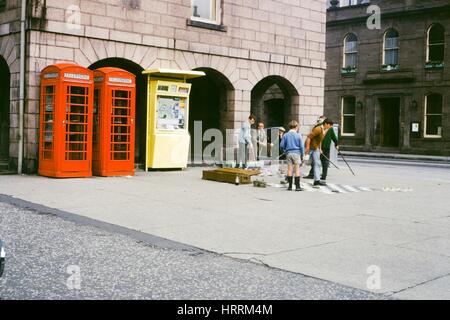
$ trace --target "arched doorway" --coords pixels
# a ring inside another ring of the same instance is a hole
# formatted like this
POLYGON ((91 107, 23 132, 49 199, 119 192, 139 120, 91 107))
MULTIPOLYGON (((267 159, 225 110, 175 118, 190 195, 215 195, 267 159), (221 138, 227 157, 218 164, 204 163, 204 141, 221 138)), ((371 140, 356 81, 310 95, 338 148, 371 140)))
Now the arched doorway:
POLYGON ((256 84, 251 93, 251 113, 257 118, 257 122, 263 122, 267 131, 267 141, 277 144, 268 154, 274 159, 278 159, 279 142, 278 138, 278 128, 282 126, 286 128, 288 123, 292 120, 299 120, 299 94, 295 87, 285 78, 278 76, 268 76, 256 84))
POLYGON ((251 113, 256 116, 258 122, 261 121, 265 123, 266 128, 285 126, 292 120, 299 120, 299 94, 295 87, 287 80, 279 76, 270 76, 265 78, 255 85, 251 93, 251 113))
POLYGON ((144 70, 141 66, 129 60, 121 58, 106 58, 108 59, 101 60, 91 65, 89 69, 93 70, 104 67, 113 67, 120 68, 129 72, 136 76, 136 118, 135 127, 136 131, 135 135, 136 139, 135 152, 135 160, 136 164, 145 164, 146 140, 147 114, 147 77, 142 74, 144 70))
MULTIPOLYGON (((206 73, 206 76, 190 80, 192 87, 190 98, 189 123, 189 131, 191 135, 191 154, 193 159, 198 160, 203 158, 201 154, 207 145, 212 142, 206 141, 201 143, 201 150, 196 145, 195 141, 202 141, 205 132, 210 129, 216 129, 220 131, 225 140, 227 129, 231 129, 233 125, 234 99, 234 88, 230 81, 219 71, 209 68, 197 68, 196 71, 202 71, 206 73)), ((219 154, 215 154, 216 159, 222 156, 219 154)))
POLYGON ((4 58, 0 56, 0 161, 9 159, 9 145, 10 123, 10 73, 9 68, 4 58))

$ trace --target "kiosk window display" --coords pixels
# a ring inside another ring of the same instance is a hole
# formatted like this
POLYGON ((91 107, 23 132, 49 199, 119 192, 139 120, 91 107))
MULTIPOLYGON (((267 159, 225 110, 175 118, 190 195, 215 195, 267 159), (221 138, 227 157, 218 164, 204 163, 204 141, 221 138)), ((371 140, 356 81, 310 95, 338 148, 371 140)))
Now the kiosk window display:
POLYGON ((205 76, 205 72, 193 71, 185 71, 165 69, 143 71, 148 76, 148 109, 146 166, 146 170, 151 169, 157 169, 186 168, 189 154, 190 136, 188 131, 189 101, 189 96, 191 88, 191 84, 185 82, 189 79, 205 76))
POLYGON ((186 99, 178 97, 160 97, 158 100, 156 126, 158 130, 181 130, 185 129, 186 111, 186 99))
POLYGON ((43 69, 41 76, 40 136, 40 148, 39 175, 61 178, 72 177, 92 177, 92 116, 93 94, 93 72, 75 64, 57 64, 43 69))
POLYGON ((94 113, 93 174, 101 176, 115 176, 134 175, 135 126, 135 101, 136 89, 135 76, 129 72, 116 68, 101 68, 94 71, 95 86, 94 97, 94 113))

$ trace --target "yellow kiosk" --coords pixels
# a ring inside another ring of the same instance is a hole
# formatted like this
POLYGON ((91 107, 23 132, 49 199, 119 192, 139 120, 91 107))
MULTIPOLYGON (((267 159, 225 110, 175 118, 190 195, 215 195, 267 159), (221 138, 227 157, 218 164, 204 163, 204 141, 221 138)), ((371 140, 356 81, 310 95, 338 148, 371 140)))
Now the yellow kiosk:
POLYGON ((205 76, 205 72, 164 69, 146 70, 142 73, 148 75, 147 129, 146 142, 147 149, 146 154, 146 162, 145 166, 146 170, 151 169, 173 169, 177 168, 182 169, 186 168, 189 156, 190 138, 188 129, 189 103, 189 96, 191 89, 191 84, 185 82, 189 79, 205 76))

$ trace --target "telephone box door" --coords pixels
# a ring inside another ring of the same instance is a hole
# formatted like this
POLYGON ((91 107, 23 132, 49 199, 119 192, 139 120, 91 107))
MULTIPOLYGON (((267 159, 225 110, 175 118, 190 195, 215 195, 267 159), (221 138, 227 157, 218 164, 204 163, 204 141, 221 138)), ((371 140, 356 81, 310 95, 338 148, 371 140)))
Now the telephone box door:
POLYGON ((118 87, 110 87, 108 95, 111 97, 110 136, 109 163, 108 169, 111 171, 127 171, 132 174, 134 167, 134 162, 135 118, 135 110, 134 103, 135 99, 134 88, 118 87))
POLYGON ((93 94, 91 86, 81 84, 72 83, 64 85, 63 89, 65 93, 64 97, 65 117, 62 122, 63 126, 64 155, 61 166, 63 171, 91 171, 91 164, 87 161, 91 159, 92 145, 92 118, 93 94))

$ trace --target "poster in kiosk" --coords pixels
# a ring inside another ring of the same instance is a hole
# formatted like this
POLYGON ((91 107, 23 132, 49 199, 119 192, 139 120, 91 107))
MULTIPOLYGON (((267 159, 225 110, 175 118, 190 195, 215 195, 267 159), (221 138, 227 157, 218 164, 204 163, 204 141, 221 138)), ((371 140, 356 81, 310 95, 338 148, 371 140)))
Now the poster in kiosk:
POLYGON ((93 75, 92 71, 74 64, 56 64, 45 68, 41 74, 40 128, 39 155, 39 175, 58 178, 83 177, 92 177, 92 134, 93 114, 92 110, 94 85, 93 75))
POLYGON ((95 84, 94 97, 93 160, 93 174, 99 176, 123 176, 134 175, 135 124, 135 101, 136 89, 135 76, 129 72, 116 68, 107 67, 98 69, 94 71, 94 80, 95 84))
POLYGON ((205 72, 195 71, 188 71, 164 69, 157 69, 142 72, 148 76, 147 144, 146 161, 146 170, 151 169, 183 169, 187 167, 190 143, 190 137, 188 129, 189 103, 189 96, 191 88, 191 84, 185 82, 189 79, 205 76, 205 72))

